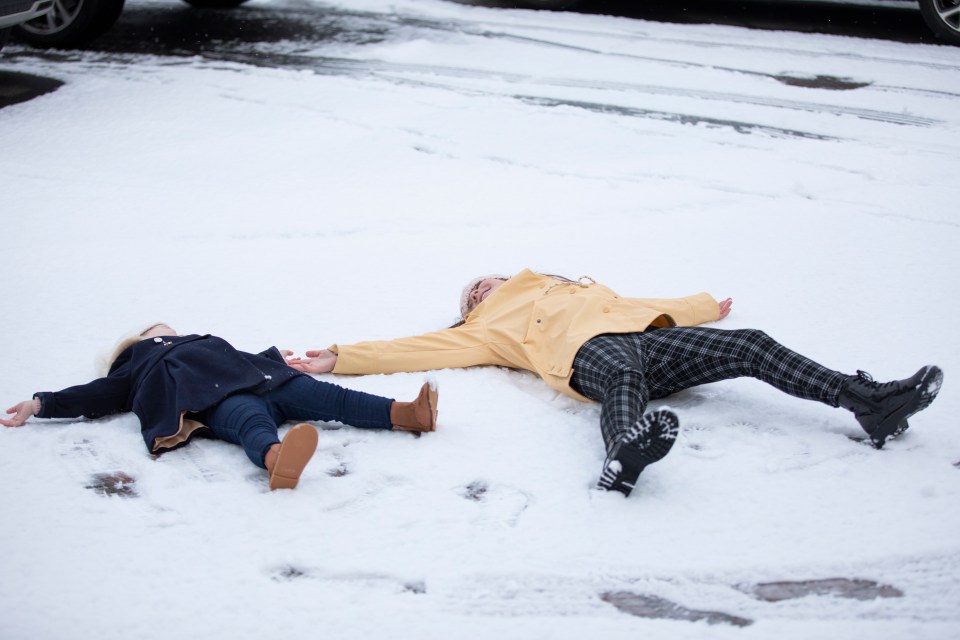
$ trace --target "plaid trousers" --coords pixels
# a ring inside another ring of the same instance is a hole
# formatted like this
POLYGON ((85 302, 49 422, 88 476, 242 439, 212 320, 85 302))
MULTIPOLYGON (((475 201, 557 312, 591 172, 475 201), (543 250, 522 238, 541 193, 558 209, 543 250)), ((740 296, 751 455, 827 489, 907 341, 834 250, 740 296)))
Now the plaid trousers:
POLYGON ((657 399, 697 385, 740 377, 755 377, 795 397, 819 401, 834 407, 839 405, 838 398, 847 376, 824 367, 786 348, 761 331, 751 329, 729 330, 700 327, 671 327, 626 334, 605 334, 592 338, 581 347, 574 360, 571 387, 586 397, 601 403, 601 430, 608 450, 641 419, 649 399, 657 399))

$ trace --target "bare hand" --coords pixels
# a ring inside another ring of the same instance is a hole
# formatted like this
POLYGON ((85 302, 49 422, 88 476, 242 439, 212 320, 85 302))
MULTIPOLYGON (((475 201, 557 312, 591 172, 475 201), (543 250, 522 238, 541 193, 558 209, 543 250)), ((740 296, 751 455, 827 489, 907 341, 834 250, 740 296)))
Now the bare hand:
POLYGON ((325 349, 323 350, 311 350, 306 352, 306 358, 295 357, 292 352, 287 351, 283 351, 288 366, 303 372, 310 373, 330 373, 334 368, 337 361, 337 354, 325 349))
POLYGON ((719 315, 718 320, 721 320, 725 318, 730 314, 733 302, 731 298, 727 298, 719 303, 719 315))
POLYGON ((36 401, 32 399, 17 404, 6 411, 7 414, 15 414, 12 419, 6 420, 0 419, 0 424, 9 427, 20 427, 31 417, 36 415, 36 401))

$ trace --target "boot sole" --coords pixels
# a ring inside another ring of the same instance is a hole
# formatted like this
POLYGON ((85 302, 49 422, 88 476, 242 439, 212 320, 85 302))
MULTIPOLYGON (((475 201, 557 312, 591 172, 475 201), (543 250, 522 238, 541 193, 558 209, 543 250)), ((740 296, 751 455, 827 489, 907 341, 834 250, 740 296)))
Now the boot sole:
POLYGON ((666 456, 674 445, 679 429, 679 421, 677 415, 668 409, 662 409, 645 415, 624 439, 615 445, 606 460, 597 487, 603 490, 619 492, 629 496, 644 468, 666 456))
POLYGON ((427 431, 435 433, 438 420, 438 387, 433 383, 427 383, 428 387, 428 404, 431 418, 430 427, 427 431))
POLYGON ((914 391, 904 402, 900 407, 887 416, 870 435, 870 440, 875 448, 879 449, 883 447, 886 441, 899 436, 909 428, 908 420, 911 416, 928 407, 934 400, 939 392, 942 385, 943 375, 942 370, 935 366, 927 366, 923 372, 920 381, 914 391))
POLYGON ((283 439, 276 463, 269 479, 270 490, 281 489, 292 489, 296 487, 304 469, 316 451, 318 442, 318 434, 316 428, 306 423, 301 423, 294 426, 283 439))

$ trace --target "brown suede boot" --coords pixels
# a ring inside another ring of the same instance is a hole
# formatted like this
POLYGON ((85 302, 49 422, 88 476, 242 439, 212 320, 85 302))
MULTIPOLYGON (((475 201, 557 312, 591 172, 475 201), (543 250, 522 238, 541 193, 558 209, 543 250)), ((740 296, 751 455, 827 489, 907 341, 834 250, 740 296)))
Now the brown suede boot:
POLYGON ((438 391, 435 385, 431 383, 424 383, 416 400, 412 402, 393 402, 390 411, 390 417, 393 430, 399 430, 415 432, 431 432, 436 430, 438 411, 437 407, 438 397, 438 391))
POLYGON ((304 469, 316 451, 318 442, 318 432, 314 426, 306 423, 300 423, 291 428, 282 441, 278 454, 269 469, 269 485, 271 490, 280 489, 291 489, 295 488, 304 469))

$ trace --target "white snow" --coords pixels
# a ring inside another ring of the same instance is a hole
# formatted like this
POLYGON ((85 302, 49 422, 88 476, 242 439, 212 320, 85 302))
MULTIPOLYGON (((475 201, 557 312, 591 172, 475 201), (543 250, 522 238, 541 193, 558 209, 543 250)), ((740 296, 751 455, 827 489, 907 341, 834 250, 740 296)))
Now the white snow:
POLYGON ((960 264, 960 48, 699 25, 669 25, 600 16, 486 9, 430 0, 279 0, 275 8, 330 12, 347 25, 371 20, 387 28, 379 43, 289 42, 256 45, 259 52, 295 55, 300 67, 278 69, 192 58, 81 53, 49 58, 11 45, 18 62, 0 67, 63 79, 56 93, 0 110, 0 232, 4 241, 2 406, 95 378, 97 359, 131 328, 162 320, 184 333, 211 332, 250 352, 274 345, 299 350, 428 332, 454 321, 461 286, 475 275, 531 269, 594 279, 630 296, 681 296, 704 290, 736 301, 724 328, 756 327, 826 365, 850 373, 863 368, 880 380, 905 377, 929 362, 944 368, 947 386, 904 436, 878 452, 849 439, 860 431, 850 413, 788 397, 752 379, 695 388, 668 399, 682 423, 672 454, 643 473, 631 498, 592 491, 604 459, 596 407, 559 396, 530 374, 493 368, 323 379, 399 399, 411 399, 428 375, 440 385, 440 429, 421 438, 321 424, 320 448, 295 491, 269 493, 265 476, 233 445, 205 439, 155 460, 146 453, 133 415, 87 422, 39 421, 0 431, 0 638, 588 638, 960 638, 960 407, 952 380, 959 368, 960 264), (864 579, 898 588, 903 596, 861 600, 822 594, 768 603, 748 593, 759 583, 830 578, 864 579), (636 617, 602 599, 608 592, 628 592, 754 620, 749 627, 636 617), (132 475, 136 497, 104 496, 87 487, 96 473, 132 475), (775 77, 837 76, 867 86, 845 91, 788 86, 775 77))

